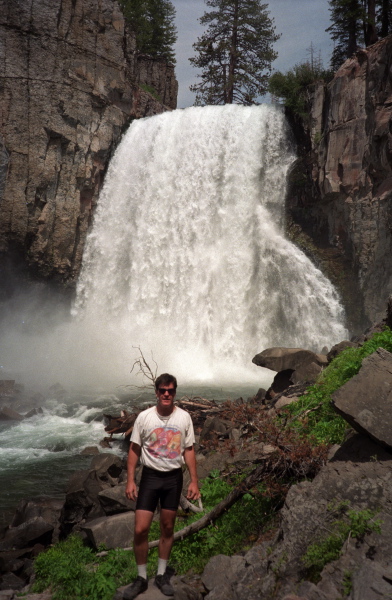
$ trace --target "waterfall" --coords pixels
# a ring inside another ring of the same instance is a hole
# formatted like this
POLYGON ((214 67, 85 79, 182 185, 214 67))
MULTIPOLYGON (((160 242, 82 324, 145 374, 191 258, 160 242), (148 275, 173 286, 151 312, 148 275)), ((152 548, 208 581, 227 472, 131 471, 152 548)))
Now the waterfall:
POLYGON ((73 313, 108 362, 125 361, 129 364, 137 346, 148 356, 153 355, 160 371, 171 371, 189 379, 210 379, 231 374, 233 380, 244 368, 257 374, 261 371, 250 363, 254 355, 267 347, 281 345, 319 350, 345 338, 344 313, 337 293, 331 284, 303 253, 284 237, 284 208, 287 172, 295 157, 287 136, 285 120, 281 110, 267 105, 252 107, 228 105, 221 107, 196 107, 170 112, 133 122, 111 161, 86 245, 73 313))

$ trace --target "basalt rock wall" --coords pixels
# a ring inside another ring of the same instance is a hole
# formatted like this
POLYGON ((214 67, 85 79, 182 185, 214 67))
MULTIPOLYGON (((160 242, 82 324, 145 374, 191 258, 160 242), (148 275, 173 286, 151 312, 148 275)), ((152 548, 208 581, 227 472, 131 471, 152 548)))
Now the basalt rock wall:
POLYGON ((294 221, 308 233, 316 244, 327 249, 335 263, 335 282, 342 291, 351 314, 355 316, 357 329, 383 317, 385 302, 392 290, 392 73, 392 37, 388 37, 357 53, 345 62, 328 85, 321 82, 313 88, 310 123, 304 126, 294 125, 302 156, 294 173, 289 203, 289 212, 294 221))
POLYGON ((134 35, 128 28, 117 0, 0 0, 0 259, 3 264, 12 256, 38 277, 71 283, 79 272, 85 238, 109 160, 124 130, 132 120, 176 108, 177 88, 173 67, 163 59, 152 59, 137 52, 134 35))

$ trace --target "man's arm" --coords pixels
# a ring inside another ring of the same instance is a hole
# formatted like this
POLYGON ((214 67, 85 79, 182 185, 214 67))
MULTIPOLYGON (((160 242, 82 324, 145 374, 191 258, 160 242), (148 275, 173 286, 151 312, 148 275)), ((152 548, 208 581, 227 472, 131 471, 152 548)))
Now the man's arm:
POLYGON ((135 479, 135 473, 141 451, 141 446, 134 442, 131 443, 128 455, 127 466, 127 484, 125 493, 128 499, 132 500, 136 500, 138 493, 136 484, 135 479))
POLYGON ((196 462, 196 457, 194 448, 195 447, 191 446, 184 449, 184 459, 189 471, 191 479, 189 486, 188 485, 187 499, 192 500, 196 500, 200 497, 200 493, 198 483, 197 469, 196 462))

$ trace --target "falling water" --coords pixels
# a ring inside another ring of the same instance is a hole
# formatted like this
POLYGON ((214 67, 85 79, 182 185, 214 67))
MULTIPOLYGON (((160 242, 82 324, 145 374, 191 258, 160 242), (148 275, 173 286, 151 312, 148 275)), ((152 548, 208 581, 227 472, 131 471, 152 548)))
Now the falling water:
POLYGON ((130 127, 111 162, 95 214, 94 224, 87 241, 73 314, 96 336, 104 336, 108 363, 130 358, 136 346, 153 355, 161 370, 171 370, 190 380, 238 375, 242 367, 252 370, 251 358, 266 347, 281 345, 319 350, 345 338, 343 310, 333 286, 302 252, 285 238, 283 227, 287 172, 294 159, 292 147, 288 141, 284 117, 279 109, 266 105, 251 107, 228 105, 223 107, 194 107, 136 121, 130 127))

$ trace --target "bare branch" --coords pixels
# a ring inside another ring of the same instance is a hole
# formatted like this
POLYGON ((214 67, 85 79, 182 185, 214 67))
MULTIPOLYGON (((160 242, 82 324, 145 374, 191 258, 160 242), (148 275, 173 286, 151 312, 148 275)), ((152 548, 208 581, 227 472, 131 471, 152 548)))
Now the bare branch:
POLYGON ((136 376, 140 374, 151 383, 141 386, 132 385, 126 387, 132 387, 138 389, 143 389, 151 387, 155 389, 155 381, 157 377, 157 372, 158 366, 151 352, 152 361, 154 362, 155 368, 153 369, 147 361, 139 345, 138 347, 133 347, 139 351, 139 356, 134 362, 131 369, 131 373, 137 368, 136 376))

